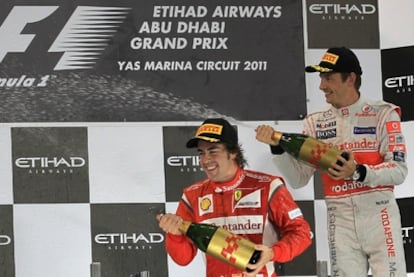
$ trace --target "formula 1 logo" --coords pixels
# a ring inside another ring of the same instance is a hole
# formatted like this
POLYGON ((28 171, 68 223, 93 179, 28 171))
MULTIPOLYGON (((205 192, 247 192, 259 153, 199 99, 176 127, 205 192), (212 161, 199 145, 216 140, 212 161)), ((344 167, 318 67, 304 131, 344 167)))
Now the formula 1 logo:
MULTIPOLYGON (((107 45, 110 38, 114 36, 116 30, 123 22, 131 8, 121 7, 110 7, 78 6, 73 13, 47 52, 63 52, 62 56, 53 70, 86 69, 91 69, 99 58, 107 45)), ((57 10, 60 6, 14 6, 4 21, 0 28, 0 36, 2 39, 0 46, 0 64, 8 53, 24 53, 28 48, 36 35, 34 34, 21 34, 26 25, 44 20, 57 10)))

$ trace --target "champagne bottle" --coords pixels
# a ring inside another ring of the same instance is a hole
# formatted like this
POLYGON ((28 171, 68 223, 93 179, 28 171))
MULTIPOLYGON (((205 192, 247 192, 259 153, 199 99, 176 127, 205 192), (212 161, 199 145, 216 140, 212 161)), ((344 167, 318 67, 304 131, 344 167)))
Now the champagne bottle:
POLYGON ((253 270, 247 269, 247 263, 256 264, 260 258, 261 253, 262 252, 254 249, 254 243, 238 235, 232 233, 220 227, 208 224, 196 223, 192 223, 188 221, 184 221, 180 227, 180 231, 192 240, 197 247, 202 251, 218 259, 243 271, 251 272, 253 270))
POLYGON ((317 167, 326 172, 335 162, 339 165, 343 165, 341 161, 337 160, 337 156, 340 155, 346 159, 348 159, 348 153, 339 151, 340 150, 312 137, 303 134, 291 133, 284 133, 276 131, 272 135, 272 140, 279 144, 281 148, 297 159, 317 167))

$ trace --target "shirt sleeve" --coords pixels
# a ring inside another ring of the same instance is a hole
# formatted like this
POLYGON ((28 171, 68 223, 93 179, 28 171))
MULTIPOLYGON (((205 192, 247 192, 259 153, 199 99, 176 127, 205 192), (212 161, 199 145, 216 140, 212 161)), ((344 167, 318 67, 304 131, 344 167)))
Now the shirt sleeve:
MULTIPOLYGON (((193 260, 197 253, 198 249, 192 242, 189 238, 184 235, 174 235, 167 233, 166 236, 165 246, 167 252, 173 260, 177 264, 182 266, 187 265, 193 260)), ((192 214, 191 209, 187 205, 183 199, 181 199, 177 208, 176 214, 181 217, 185 220, 193 221, 192 218, 192 214)))
MULTIPOLYGON (((305 163, 298 160, 287 153, 273 148, 271 150, 273 155, 272 157, 272 161, 281 174, 286 180, 289 185, 295 189, 303 187, 308 184, 309 181, 314 174, 315 168, 305 163)), ((305 118, 304 123, 304 133, 308 135, 312 136, 311 125, 309 121, 309 118, 305 118)))
POLYGON ((312 233, 308 223, 285 185, 278 187, 271 199, 269 203, 270 209, 270 213, 269 217, 275 227, 278 231, 280 238, 272 247, 274 254, 273 261, 278 262, 287 262, 303 253, 312 243, 312 233))
POLYGON ((379 122, 378 126, 379 130, 380 154, 383 158, 383 162, 375 165, 370 165, 364 164, 367 170, 366 178, 362 182, 370 186, 385 185, 398 185, 403 183, 408 173, 408 170, 406 162, 406 146, 399 115, 394 109, 385 117, 385 122, 379 122))
POLYGON ((313 175, 316 169, 304 163, 299 161, 293 157, 289 154, 285 152, 285 153, 278 155, 272 155, 272 161, 275 166, 280 172, 281 174, 290 186, 296 189, 303 187, 308 184, 309 180, 313 175))

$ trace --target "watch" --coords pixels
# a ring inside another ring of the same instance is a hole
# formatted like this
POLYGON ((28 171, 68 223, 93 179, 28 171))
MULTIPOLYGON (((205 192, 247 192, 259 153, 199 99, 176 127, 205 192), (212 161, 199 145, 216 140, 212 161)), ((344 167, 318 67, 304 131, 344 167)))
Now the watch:
POLYGON ((357 163, 356 166, 354 173, 353 171, 352 179, 355 181, 358 181, 360 179, 361 175, 359 168, 359 166, 357 163))
POLYGON ((356 164, 356 168, 352 176, 352 179, 355 181, 360 181, 360 182, 364 180, 366 176, 367 170, 365 166, 364 165, 356 164))

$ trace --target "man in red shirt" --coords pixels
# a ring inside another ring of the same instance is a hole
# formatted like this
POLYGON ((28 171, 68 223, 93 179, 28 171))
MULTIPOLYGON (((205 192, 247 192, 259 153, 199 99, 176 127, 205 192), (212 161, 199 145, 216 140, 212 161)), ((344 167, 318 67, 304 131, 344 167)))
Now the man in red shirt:
POLYGON ((257 263, 247 265, 251 272, 245 272, 206 254, 206 277, 238 277, 245 276, 276 277, 274 262, 288 262, 305 251, 311 243, 311 232, 309 224, 304 218, 301 211, 288 191, 282 178, 259 172, 245 169, 246 161, 239 143, 236 129, 225 120, 220 118, 206 119, 198 129, 194 137, 187 142, 187 148, 197 148, 200 158, 200 164, 206 174, 207 178, 184 189, 183 194, 175 214, 168 214, 158 217, 160 228, 166 232, 166 250, 173 260, 180 265, 187 265, 193 260, 197 252, 197 246, 178 230, 184 220, 197 223, 205 223, 219 226, 233 233, 241 236, 255 243, 255 249, 261 251, 261 256, 257 263))

